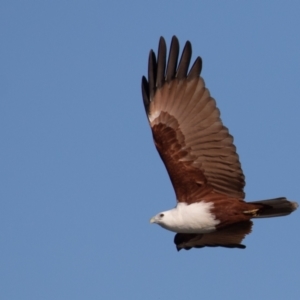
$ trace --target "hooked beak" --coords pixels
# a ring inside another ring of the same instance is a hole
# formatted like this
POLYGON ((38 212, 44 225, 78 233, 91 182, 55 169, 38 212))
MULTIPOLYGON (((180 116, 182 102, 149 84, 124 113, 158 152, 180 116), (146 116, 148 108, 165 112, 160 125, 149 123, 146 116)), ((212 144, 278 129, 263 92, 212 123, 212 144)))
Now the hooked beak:
POLYGON ((151 225, 152 223, 156 223, 156 221, 155 217, 152 217, 150 220, 151 225))

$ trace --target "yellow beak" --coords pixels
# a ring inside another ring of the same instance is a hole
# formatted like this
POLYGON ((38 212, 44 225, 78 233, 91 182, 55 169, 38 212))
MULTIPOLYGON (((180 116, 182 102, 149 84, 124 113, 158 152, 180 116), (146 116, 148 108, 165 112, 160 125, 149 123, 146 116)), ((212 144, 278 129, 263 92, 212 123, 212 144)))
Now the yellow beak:
POLYGON ((151 224, 156 222, 155 219, 155 217, 152 217, 150 220, 150 222, 151 224))

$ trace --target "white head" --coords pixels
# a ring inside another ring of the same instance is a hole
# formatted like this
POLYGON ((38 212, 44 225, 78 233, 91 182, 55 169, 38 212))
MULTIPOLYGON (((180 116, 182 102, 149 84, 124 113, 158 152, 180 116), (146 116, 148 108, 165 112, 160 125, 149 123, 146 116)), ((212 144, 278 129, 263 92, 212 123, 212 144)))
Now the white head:
POLYGON ((150 223, 155 223, 166 229, 176 232, 177 232, 178 214, 175 208, 167 211, 161 212, 150 219, 150 223))
POLYGON ((176 207, 170 210, 162 212, 151 218, 150 223, 155 223, 159 225, 164 228, 174 232, 183 233, 199 233, 210 232, 215 230, 215 226, 220 223, 210 211, 213 205, 212 203, 206 202, 199 202, 188 205, 185 203, 178 203, 176 207))

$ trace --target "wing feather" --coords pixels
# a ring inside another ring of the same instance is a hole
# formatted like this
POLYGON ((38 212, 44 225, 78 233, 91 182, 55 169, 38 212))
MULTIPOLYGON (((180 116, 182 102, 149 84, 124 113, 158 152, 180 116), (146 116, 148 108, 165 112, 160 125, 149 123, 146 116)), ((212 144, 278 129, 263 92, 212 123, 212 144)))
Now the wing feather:
POLYGON ((250 221, 246 221, 231 225, 222 229, 211 233, 203 234, 185 234, 177 233, 174 238, 174 242, 178 251, 182 249, 189 250, 192 248, 215 247, 238 248, 242 249, 247 248, 241 244, 246 235, 250 233, 252 228, 253 223, 250 221))
POLYGON ((205 86, 204 80, 200 76, 202 61, 199 56, 188 73, 192 52, 190 41, 186 43, 178 65, 179 45, 178 39, 173 36, 167 66, 166 65, 166 41, 161 37, 159 44, 157 61, 152 49, 149 55, 148 80, 143 76, 142 83, 142 93, 145 107, 157 149, 165 165, 175 190, 177 200, 189 203, 197 202, 204 197, 208 199, 216 194, 221 194, 230 198, 242 200, 245 195, 243 190, 245 183, 244 177, 232 137, 220 119, 220 112, 216 105, 216 101, 211 96, 209 91, 205 86))
POLYGON ((179 42, 177 38, 178 37, 173 36, 171 43, 170 50, 167 67, 166 74, 166 80, 168 83, 175 78, 177 64, 179 52, 179 42))

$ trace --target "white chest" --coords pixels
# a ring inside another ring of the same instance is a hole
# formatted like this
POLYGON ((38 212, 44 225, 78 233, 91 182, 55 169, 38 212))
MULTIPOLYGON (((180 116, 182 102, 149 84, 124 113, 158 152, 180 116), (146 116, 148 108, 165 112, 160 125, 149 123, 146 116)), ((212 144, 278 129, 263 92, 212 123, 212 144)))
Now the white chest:
POLYGON ((213 203, 199 202, 188 205, 184 203, 179 203, 174 209, 164 212, 164 216, 162 222, 159 223, 162 227, 171 231, 179 233, 206 233, 210 232, 215 231, 217 225, 220 223, 211 212, 212 206, 213 208, 213 203))

